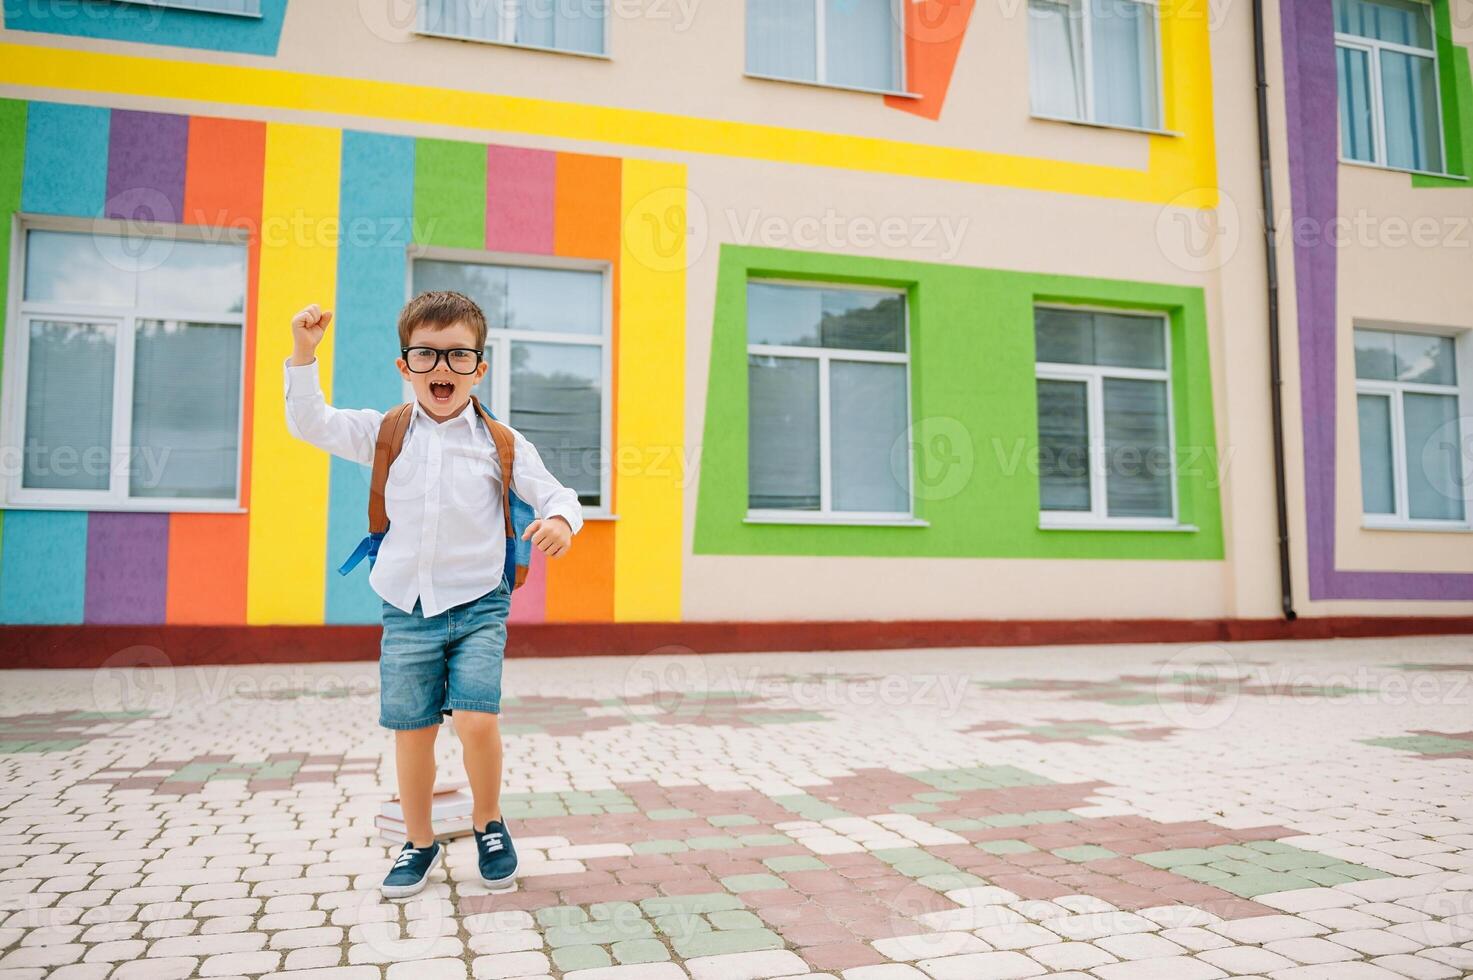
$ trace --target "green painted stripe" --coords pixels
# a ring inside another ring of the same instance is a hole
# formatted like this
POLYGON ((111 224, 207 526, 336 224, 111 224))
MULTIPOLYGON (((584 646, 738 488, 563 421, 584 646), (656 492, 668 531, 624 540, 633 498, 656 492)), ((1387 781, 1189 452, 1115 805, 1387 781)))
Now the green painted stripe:
POLYGON ((414 237, 417 244, 443 247, 484 249, 486 236, 487 148, 484 144, 421 138, 415 144, 414 237))
MULTIPOLYGON (((28 103, 18 100, 0 99, 0 228, 5 230, 0 235, 0 297, 9 296, 9 281, 11 235, 9 231, 14 213, 20 209, 25 150, 28 103)), ((3 377, 3 355, 8 304, 0 301, 0 377, 3 377)), ((0 510, 0 561, 3 561, 4 512, 0 510)))
MULTIPOLYGON (((1445 152, 1445 168, 1448 173, 1466 178, 1473 177, 1469 167, 1473 164, 1473 72, 1470 68, 1470 48, 1453 43, 1449 0, 1433 0, 1433 9, 1445 152)), ((1421 175, 1412 175, 1413 188, 1470 188, 1469 181, 1421 175)))
POLYGON ((719 262, 694 549, 697 554, 1222 560, 1222 528, 1206 309, 1201 288, 1044 274, 723 244, 719 262), (908 290, 911 329, 912 455, 917 513, 929 527, 747 524, 748 398, 746 283, 750 276, 894 286, 908 290), (1039 478, 1032 464, 1038 444, 1033 308, 1044 301, 1164 312, 1170 324, 1179 519, 1197 531, 1039 530, 1039 478))

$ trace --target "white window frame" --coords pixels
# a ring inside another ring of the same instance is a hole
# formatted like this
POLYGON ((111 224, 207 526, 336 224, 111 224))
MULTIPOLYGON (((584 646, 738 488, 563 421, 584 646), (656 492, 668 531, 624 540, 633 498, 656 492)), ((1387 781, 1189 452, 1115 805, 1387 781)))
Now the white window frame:
MULTIPOLYGON (((510 344, 517 341, 601 347, 600 365, 601 375, 599 479, 600 504, 596 507, 583 506, 584 519, 615 519, 610 504, 613 459, 612 396, 613 362, 610 338, 612 317, 612 266, 608 262, 519 253, 411 246, 406 264, 405 301, 414 297, 414 263, 418 260, 471 264, 596 272, 601 276, 602 290, 600 331, 595 334, 498 328, 488 324, 486 347, 493 348, 492 365, 488 372, 493 402, 485 407, 510 426, 510 344)), ((415 401, 412 383, 403 381, 401 391, 406 402, 415 401)))
POLYGON ((826 288, 900 296, 904 302, 903 337, 906 349, 902 352, 872 351, 848 348, 747 343, 746 354, 818 361, 820 504, 818 511, 780 508, 747 508, 745 523, 811 524, 928 525, 915 514, 914 471, 914 453, 907 450, 907 498, 910 506, 904 511, 851 511, 834 509, 832 505, 832 437, 829 377, 832 361, 843 361, 898 364, 904 365, 906 418, 904 432, 911 433, 913 424, 912 383, 910 363, 910 297, 906 289, 888 286, 761 277, 751 277, 744 282, 743 288, 752 283, 793 286, 819 290, 826 288))
MULTIPOLYGON (((1410 518, 1407 482, 1408 459, 1405 443, 1403 397, 1409 393, 1454 396, 1458 408, 1459 434, 1458 446, 1463 446, 1473 433, 1462 432, 1461 420, 1469 405, 1473 404, 1473 345, 1468 332, 1454 334, 1409 330, 1402 326, 1358 324, 1355 329, 1386 333, 1420 334, 1454 340, 1454 359, 1458 380, 1452 385, 1355 378, 1357 402, 1360 395, 1387 396, 1390 401, 1390 415, 1394 514, 1369 513, 1364 510, 1364 495, 1361 495, 1362 526, 1375 530, 1460 531, 1473 529, 1473 480, 1465 480, 1463 519, 1410 518)), ((1359 429, 1357 424, 1357 458, 1363 475, 1365 462, 1359 459, 1359 429)))
POLYGON ((1172 379, 1172 342, 1170 317, 1162 311, 1051 303, 1037 303, 1031 310, 1054 309, 1075 312, 1109 313, 1153 318, 1160 322, 1163 335, 1165 365, 1164 369, 1153 369, 1036 361, 1035 381, 1051 380, 1086 384, 1086 408, 1088 423, 1091 509, 1087 511, 1040 509, 1040 527, 1046 529, 1175 530, 1196 530, 1195 526, 1180 524, 1176 451, 1174 390, 1172 379), (1166 517, 1110 517, 1107 510, 1108 477, 1105 443, 1103 384, 1107 378, 1165 381, 1171 514, 1166 517))
MULTIPOLYGON (((832 89, 916 99, 924 98, 923 94, 908 90, 909 78, 905 47, 904 6, 914 0, 890 0, 893 24, 892 41, 896 48, 900 89, 885 89, 831 82, 826 79, 826 0, 810 0, 815 6, 815 78, 809 78, 761 73, 744 69, 749 62, 744 33, 743 74, 749 78, 809 85, 832 89)), ((744 2, 744 16, 747 9, 744 2)))
POLYGON ((251 366, 246 362, 248 313, 252 299, 242 282, 247 309, 237 314, 176 309, 127 310, 117 306, 71 302, 23 302, 25 266, 25 234, 32 230, 114 235, 135 238, 150 234, 181 241, 200 241, 248 246, 249 238, 242 229, 128 222, 16 213, 11 228, 10 292, 4 346, 3 389, 0 393, 0 445, 24 448, 30 324, 34 319, 109 324, 116 326, 109 490, 84 490, 23 487, 24 467, 19 461, 0 477, 0 507, 11 509, 95 511, 245 513, 240 504, 245 445, 246 378, 251 366), (232 498, 134 497, 129 494, 135 337, 138 320, 168 320, 239 326, 241 330, 241 375, 238 381, 236 495, 232 498))
MULTIPOLYGON (((538 51, 611 61, 611 11, 614 0, 608 0, 603 21, 602 52, 591 52, 515 41, 519 3, 508 3, 503 7, 498 23, 498 37, 493 39, 471 35, 430 30, 425 26, 426 6, 422 0, 416 4, 416 19, 413 33, 425 37, 436 37, 478 43, 505 46, 523 50, 538 51)), ((486 3, 490 0, 469 0, 473 2, 486 3)))
MULTIPOLYGON (((1446 149, 1442 113, 1442 86, 1435 44, 1429 49, 1337 32, 1333 35, 1336 50, 1343 48, 1361 51, 1367 54, 1372 114, 1371 136, 1373 144, 1373 160, 1362 160, 1346 157, 1340 141, 1343 136, 1340 113, 1342 109, 1337 100, 1336 128, 1340 163, 1443 177, 1447 176, 1446 149), (1385 111, 1381 76, 1380 55, 1383 50, 1431 59, 1436 93, 1434 127, 1442 170, 1430 171, 1394 166, 1387 162, 1385 134, 1385 111)), ((1434 13, 1430 4, 1413 0, 1426 9, 1429 26, 1436 37, 1434 13)))
MULTIPOLYGON (((1095 115, 1095 97, 1093 81, 1093 45, 1091 25, 1093 14, 1090 8, 1090 0, 1043 0, 1058 5, 1069 7, 1071 17, 1077 2, 1080 18, 1084 106, 1084 116, 1078 118, 1048 114, 1035 111, 1032 105, 1032 91, 1030 86, 1030 116, 1036 119, 1158 135, 1176 136, 1180 134, 1166 128, 1162 41, 1159 0, 1128 0, 1150 8, 1153 33, 1153 50, 1155 62, 1155 103, 1157 122, 1156 127, 1145 127, 1098 120, 1095 115)), ((1028 43, 1032 44, 1032 26, 1030 22, 1028 43)), ((1025 0, 1025 10, 1031 8, 1031 2, 1025 0)))
POLYGON ((203 5, 196 0, 126 0, 126 2, 147 6, 179 9, 225 16, 259 19, 263 16, 260 9, 260 0, 254 0, 256 10, 252 11, 235 11, 218 9, 203 5))

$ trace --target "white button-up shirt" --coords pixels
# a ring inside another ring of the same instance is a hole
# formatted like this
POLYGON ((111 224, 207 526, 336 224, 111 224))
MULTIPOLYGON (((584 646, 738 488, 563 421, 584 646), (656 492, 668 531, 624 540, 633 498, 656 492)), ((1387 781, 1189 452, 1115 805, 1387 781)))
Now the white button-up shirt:
MULTIPOLYGON (((501 493, 502 473, 492 437, 469 403, 453 418, 438 424, 416 401, 400 455, 390 469, 384 495, 389 525, 368 580, 378 596, 409 613, 419 599, 426 618, 477 598, 496 588, 503 576, 506 543, 501 493)), ((333 454, 371 468, 383 413, 372 409, 339 409, 328 405, 320 386, 317 361, 294 367, 288 358, 285 368, 286 422, 292 435, 333 454)), ((515 443, 513 489, 543 518, 562 515, 575 533, 582 528, 582 511, 576 493, 563 485, 548 471, 534 445, 513 428, 515 443)))

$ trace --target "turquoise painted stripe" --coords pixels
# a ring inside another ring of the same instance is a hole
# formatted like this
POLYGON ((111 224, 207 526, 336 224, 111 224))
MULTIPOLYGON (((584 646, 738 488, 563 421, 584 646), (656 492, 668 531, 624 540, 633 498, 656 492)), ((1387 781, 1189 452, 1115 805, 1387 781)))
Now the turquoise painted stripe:
POLYGON ((103 108, 40 102, 32 102, 28 114, 22 208, 25 212, 90 217, 102 217, 106 195, 108 152, 111 111, 103 108))
MULTIPOLYGON (((402 401, 401 381, 392 364, 398 355, 397 316, 405 301, 406 254, 414 208, 415 139, 345 130, 343 137, 340 208, 343 232, 340 244, 331 401, 341 407, 385 410, 402 401)), ((335 624, 380 622, 381 601, 368 584, 368 563, 362 563, 349 576, 338 575, 337 566, 351 553, 366 532, 369 468, 334 457, 330 469, 325 622, 335 624)))
POLYGON ((36 624, 81 624, 84 615, 88 516, 87 512, 8 510, 4 522, 4 561, 0 568, 0 622, 36 624))
MULTIPOLYGON (((3 555, 0 559, 0 621, 14 623, 81 624, 85 605, 88 514, 84 512, 10 510, 5 514, 3 555)), ((102 215, 106 192, 110 110, 33 101, 27 114, 21 207, 23 212, 92 217, 102 215)))
POLYGON ((30 0, 3 4, 6 29, 220 51, 228 51, 271 56, 277 53, 287 0, 260 0, 260 16, 244 16, 134 3, 119 3, 114 0, 30 0))

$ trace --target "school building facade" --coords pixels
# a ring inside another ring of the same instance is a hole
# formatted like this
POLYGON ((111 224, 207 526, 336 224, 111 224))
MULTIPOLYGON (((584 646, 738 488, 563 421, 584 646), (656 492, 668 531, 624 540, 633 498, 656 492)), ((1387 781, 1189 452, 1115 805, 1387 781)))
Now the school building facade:
POLYGON ((336 572, 365 530, 368 473, 288 435, 281 387, 292 313, 314 301, 337 314, 317 358, 330 403, 386 409, 408 396, 394 368, 396 311, 419 290, 456 287, 482 302, 491 324, 483 395, 579 494, 587 521, 568 557, 535 564, 513 603, 513 652, 637 652, 674 644, 698 650, 1473 631, 1473 0, 1279 0, 1264 7, 1179 0, 748 0, 718 4, 601 0, 26 0, 6 4, 0 47, 0 267, 5 304, 0 403, 0 632, 15 664, 93 664, 130 645, 158 646, 172 662, 374 656, 379 606, 363 566, 336 572))

